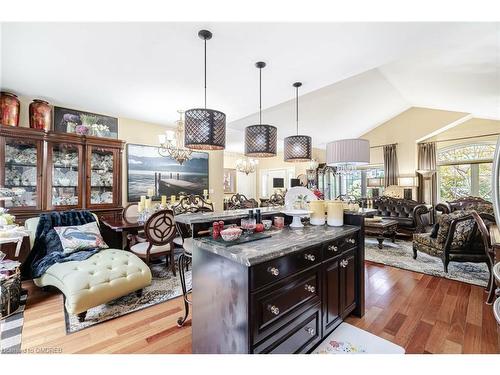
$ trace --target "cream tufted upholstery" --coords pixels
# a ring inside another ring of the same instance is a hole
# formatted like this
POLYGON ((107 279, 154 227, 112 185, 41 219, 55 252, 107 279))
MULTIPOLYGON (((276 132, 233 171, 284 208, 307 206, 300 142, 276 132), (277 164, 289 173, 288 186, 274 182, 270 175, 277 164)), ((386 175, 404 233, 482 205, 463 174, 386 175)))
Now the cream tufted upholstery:
POLYGON ((35 284, 40 287, 51 285, 61 290, 66 297, 65 306, 69 313, 77 314, 150 285, 152 277, 149 267, 135 255, 129 252, 115 249, 105 249, 83 261, 74 261, 54 264, 39 278, 34 280, 35 284))
MULTIPOLYGON (((79 314, 91 308, 141 289, 151 284, 152 276, 149 267, 138 257, 131 252, 115 249, 105 249, 82 261, 73 261, 54 264, 39 278, 33 280, 38 287, 53 286, 59 289, 66 296, 65 305, 68 313, 79 314)), ((35 232, 38 224, 38 218, 26 220, 25 226, 29 230, 35 232)))

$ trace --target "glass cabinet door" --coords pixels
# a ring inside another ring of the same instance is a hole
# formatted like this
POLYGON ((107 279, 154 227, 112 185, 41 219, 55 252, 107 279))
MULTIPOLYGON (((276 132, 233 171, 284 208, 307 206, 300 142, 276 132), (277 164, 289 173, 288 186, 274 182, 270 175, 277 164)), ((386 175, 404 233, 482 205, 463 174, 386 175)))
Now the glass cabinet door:
POLYGON ((49 160, 52 167, 51 176, 51 187, 49 199, 53 208, 72 206, 80 207, 81 187, 81 146, 74 144, 49 144, 49 160))
POLYGON ((40 143, 34 140, 26 140, 10 138, 5 138, 4 166, 3 187, 11 189, 14 194, 13 198, 4 202, 5 207, 11 209, 39 208, 40 204, 39 193, 40 186, 39 159, 39 151, 40 143))
POLYGON ((116 184, 121 183, 118 181, 114 181, 115 176, 114 171, 117 163, 115 150, 98 147, 93 147, 90 149, 89 162, 90 185, 89 194, 90 205, 110 205, 115 203, 115 194, 116 184))

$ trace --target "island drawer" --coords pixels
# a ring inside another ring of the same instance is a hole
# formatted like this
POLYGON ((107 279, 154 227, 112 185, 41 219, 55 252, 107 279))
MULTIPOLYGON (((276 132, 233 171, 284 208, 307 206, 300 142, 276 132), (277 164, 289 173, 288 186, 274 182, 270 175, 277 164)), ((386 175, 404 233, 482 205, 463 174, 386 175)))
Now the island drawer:
POLYGON ((321 247, 317 246, 297 252, 266 262, 251 267, 250 274, 250 283, 251 291, 287 277, 305 269, 321 263, 321 247))
POLYGON ((321 298, 321 272, 319 267, 295 275, 252 295, 252 310, 255 311, 254 322, 254 341, 258 342, 296 317, 315 304, 319 303, 321 298))
POLYGON ((356 232, 351 234, 334 240, 324 244, 323 249, 324 258, 327 259, 334 257, 348 250, 357 246, 359 241, 358 236, 358 232, 356 232))
POLYGON ((284 354, 299 353, 306 353, 321 341, 321 315, 320 306, 317 305, 301 315, 279 332, 269 338, 254 348, 254 353, 284 354))

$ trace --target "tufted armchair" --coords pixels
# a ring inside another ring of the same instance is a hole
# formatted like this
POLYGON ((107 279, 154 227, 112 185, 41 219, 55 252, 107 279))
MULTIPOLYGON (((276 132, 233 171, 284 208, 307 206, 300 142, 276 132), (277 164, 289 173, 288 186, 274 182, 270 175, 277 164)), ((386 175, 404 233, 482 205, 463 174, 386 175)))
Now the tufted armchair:
MULTIPOLYGON (((448 264, 452 261, 463 262, 486 263, 491 272, 492 263, 481 237, 481 233, 478 229, 478 221, 475 217, 475 211, 463 211, 459 210, 448 214, 444 214, 439 217, 438 222, 431 233, 417 233, 413 235, 413 259, 417 258, 418 251, 434 256, 440 257, 443 262, 445 272, 448 272, 448 264)), ((479 216, 487 226, 494 222, 494 216, 484 213, 479 214, 479 216)))
POLYGON ((465 197, 459 198, 455 200, 437 204, 435 208, 436 212, 439 212, 443 214, 448 214, 455 211, 466 210, 474 210, 479 213, 485 213, 493 215, 493 204, 479 197, 467 196, 469 197, 465 197))
POLYGON ((430 211, 426 206, 415 201, 383 196, 373 201, 373 206, 377 211, 377 216, 381 216, 390 219, 398 221, 398 232, 409 234, 425 232, 430 224, 430 211))

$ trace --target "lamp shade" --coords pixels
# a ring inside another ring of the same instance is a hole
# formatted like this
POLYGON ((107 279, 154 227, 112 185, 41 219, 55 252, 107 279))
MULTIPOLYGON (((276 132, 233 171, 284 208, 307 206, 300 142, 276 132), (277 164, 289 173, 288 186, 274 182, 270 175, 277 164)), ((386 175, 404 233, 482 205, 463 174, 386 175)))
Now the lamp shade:
POLYGON ((245 155, 252 157, 272 157, 277 155, 277 129, 275 126, 263 124, 259 124, 257 125, 252 125, 245 128, 245 155))
POLYGON ((370 148, 369 141, 364 139, 344 139, 331 142, 327 144, 326 152, 327 166, 350 165, 361 165, 368 164, 370 160, 370 148))
POLYGON ((226 117, 224 113, 215 110, 200 108, 196 108, 185 111, 185 147, 192 149, 209 150, 221 150, 225 148, 226 134, 226 117))
POLYGON ((368 178, 367 181, 367 187, 374 188, 378 188, 383 186, 384 184, 384 178, 378 177, 374 177, 376 178, 368 178))
POLYGON ((284 162, 301 162, 310 161, 312 158, 312 139, 310 136, 302 135, 296 135, 284 138, 284 162))
POLYGON ((407 177, 398 177, 398 185, 402 187, 418 187, 418 178, 414 176, 409 176, 407 177))

